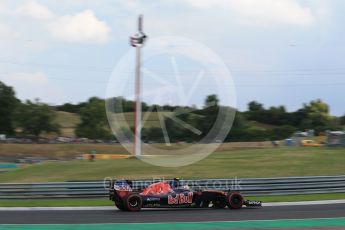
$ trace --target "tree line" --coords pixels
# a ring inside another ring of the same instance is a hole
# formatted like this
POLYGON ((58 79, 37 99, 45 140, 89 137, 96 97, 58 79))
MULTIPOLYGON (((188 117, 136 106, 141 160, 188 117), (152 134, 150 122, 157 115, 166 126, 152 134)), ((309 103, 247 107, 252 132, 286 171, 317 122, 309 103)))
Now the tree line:
POLYGON ((17 135, 24 136, 31 136, 35 138, 39 137, 43 133, 50 133, 54 132, 58 134, 60 133, 59 129, 59 125, 55 121, 56 115, 55 111, 52 107, 47 104, 40 102, 38 99, 34 101, 27 100, 24 102, 20 101, 15 95, 15 92, 12 87, 8 86, 1 82, 0 83, 0 134, 5 134, 11 136, 17 135))
MULTIPOLYGON (((105 100, 93 96, 88 101, 77 104, 66 103, 58 106, 51 106, 38 100, 30 101, 20 101, 16 96, 13 88, 0 82, 0 134, 6 134, 12 136, 30 136, 37 138, 44 133, 55 133, 60 134, 60 128, 56 121, 56 111, 63 111, 78 114, 81 119, 75 130, 75 136, 80 137, 108 140, 114 139, 109 127, 105 107, 105 100)), ((255 101, 249 102, 247 111, 236 111, 232 128, 226 137, 225 141, 255 141, 284 139, 292 135, 295 131, 312 129, 316 131, 316 134, 320 134, 326 130, 342 130, 345 123, 345 115, 341 117, 330 116, 328 105, 319 99, 305 104, 299 109, 293 112, 288 112, 284 106, 265 108, 263 104, 255 101)), ((220 113, 234 112, 234 108, 226 108, 221 105, 216 95, 208 95, 202 108, 185 106, 155 105, 142 104, 143 111, 154 113, 163 111, 168 112, 171 116, 164 116, 164 123, 171 142, 177 142, 181 141, 192 142, 198 141, 205 137, 212 128, 218 116, 226 116, 220 113), (189 125, 198 129, 200 133, 193 132, 171 118, 172 116, 189 125)), ((149 142, 164 142, 163 128, 159 127, 144 127, 142 131, 143 140, 149 142)), ((130 113, 134 111, 134 101, 128 100, 122 97, 111 98, 113 103, 120 105, 114 113, 130 113)))

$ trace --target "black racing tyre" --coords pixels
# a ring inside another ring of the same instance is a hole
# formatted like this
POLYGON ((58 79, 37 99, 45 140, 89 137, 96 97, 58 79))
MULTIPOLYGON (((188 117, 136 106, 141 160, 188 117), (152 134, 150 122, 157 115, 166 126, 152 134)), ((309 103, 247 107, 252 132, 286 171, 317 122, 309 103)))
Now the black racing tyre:
POLYGON ((140 211, 142 207, 142 199, 140 195, 136 194, 130 194, 124 198, 124 206, 126 209, 126 210, 134 212, 136 211, 140 211))
POLYGON ((222 209, 226 207, 227 205, 228 204, 224 201, 214 201, 213 204, 214 209, 215 208, 222 209))
POLYGON ((242 208, 244 200, 242 195, 240 193, 234 192, 230 194, 228 194, 227 199, 228 207, 232 209, 238 209, 242 208))
POLYGON ((115 206, 120 210, 122 211, 126 211, 124 203, 122 200, 116 200, 115 202, 115 206))

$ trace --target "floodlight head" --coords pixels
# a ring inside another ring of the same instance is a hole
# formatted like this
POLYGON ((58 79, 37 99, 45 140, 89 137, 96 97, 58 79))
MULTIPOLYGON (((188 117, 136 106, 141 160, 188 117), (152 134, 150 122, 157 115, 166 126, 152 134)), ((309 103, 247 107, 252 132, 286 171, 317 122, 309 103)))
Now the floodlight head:
POLYGON ((134 47, 142 47, 144 44, 146 40, 147 36, 143 33, 138 32, 138 33, 134 34, 136 35, 130 37, 130 44, 134 47))
POLYGON ((139 15, 138 20, 138 31, 135 35, 130 37, 130 44, 134 47, 142 47, 144 44, 146 40, 147 36, 143 33, 142 28, 143 30, 143 16, 141 15, 139 15))

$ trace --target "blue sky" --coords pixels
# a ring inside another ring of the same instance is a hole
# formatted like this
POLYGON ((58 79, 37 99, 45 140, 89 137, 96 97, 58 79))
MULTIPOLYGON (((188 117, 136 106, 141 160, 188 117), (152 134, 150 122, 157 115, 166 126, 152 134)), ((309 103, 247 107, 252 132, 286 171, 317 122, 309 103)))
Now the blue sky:
MULTIPOLYGON (((134 57, 134 50, 128 45, 128 37, 135 32, 136 17, 140 13, 144 13, 144 29, 149 38, 147 42, 148 50, 151 41, 160 36, 170 36, 185 37, 204 44, 220 57, 231 72, 236 92, 237 107, 243 111, 249 101, 256 100, 268 106, 285 105, 291 111, 301 107, 303 102, 320 98, 329 104, 333 115, 344 115, 345 81, 345 14, 345 2, 341 0, 187 0, 144 1, 124 0, 44 0, 31 0, 27 1, 1 0, 0 8, 0 80, 15 87, 18 97, 22 99, 39 98, 43 101, 53 104, 83 101, 92 96, 104 97, 111 72, 122 57, 128 53, 134 57)), ((169 60, 163 56, 145 62, 147 68, 155 71, 173 84, 174 71, 169 60)), ((197 65, 184 61, 184 57, 176 57, 176 62, 179 66, 184 87, 187 91, 192 87, 193 77, 199 73, 197 65)), ((202 79, 203 83, 197 87, 196 92, 189 103, 200 105, 206 93, 212 93, 215 86, 212 73, 206 72, 202 79)), ((131 95, 132 69, 120 76, 129 82, 125 96, 131 95)), ((177 103, 172 92, 169 97, 163 98, 162 103, 177 103)), ((144 91, 154 84, 144 76, 144 91)), ((196 57, 195 61, 201 60, 196 57)))

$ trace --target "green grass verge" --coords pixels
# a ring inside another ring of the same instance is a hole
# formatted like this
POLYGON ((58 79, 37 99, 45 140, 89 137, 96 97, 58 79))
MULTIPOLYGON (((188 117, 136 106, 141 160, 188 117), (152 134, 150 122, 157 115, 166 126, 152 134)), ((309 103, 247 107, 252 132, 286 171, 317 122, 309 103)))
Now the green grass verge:
POLYGON ((203 160, 188 166, 173 168, 152 166, 135 158, 108 160, 101 160, 93 162, 83 161, 49 162, 25 167, 9 172, 0 174, 0 182, 52 182, 57 181, 102 179, 106 177, 134 179, 167 178, 179 177, 187 179, 204 178, 225 178, 272 177, 305 176, 332 175, 340 175, 345 174, 345 169, 343 163, 345 160, 345 148, 274 148, 269 149, 251 149, 233 150, 214 153, 203 160))
POLYGON ((113 206, 112 202, 105 197, 104 199, 94 199, 96 198, 88 199, 39 199, 9 200, 0 200, 0 207, 53 207, 82 206, 113 206))
POLYGON ((284 195, 260 196, 246 197, 247 199, 258 200, 265 202, 285 202, 304 201, 310 201, 329 200, 338 200, 345 199, 345 193, 333 193, 329 194, 320 194, 300 195, 284 195))
MULTIPOLYGON (((113 203, 105 197, 104 199, 99 198, 95 199, 96 198, 88 199, 59 199, 51 200, 45 199, 39 200, 41 199, 23 200, 0 200, 0 206, 3 207, 47 207, 62 206, 60 207, 67 206, 113 206, 113 203)), ((259 200, 264 202, 282 202, 305 201, 330 200, 334 200, 345 199, 345 193, 335 193, 333 194, 323 194, 301 195, 295 195, 273 196, 266 196, 246 197, 246 199, 253 200, 259 200)))

